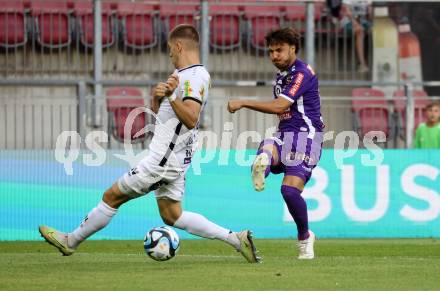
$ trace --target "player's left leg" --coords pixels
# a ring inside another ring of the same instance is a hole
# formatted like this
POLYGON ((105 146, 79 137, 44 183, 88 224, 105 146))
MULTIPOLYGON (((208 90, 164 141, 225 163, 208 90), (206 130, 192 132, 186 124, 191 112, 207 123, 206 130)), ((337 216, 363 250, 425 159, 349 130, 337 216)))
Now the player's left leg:
POLYGON ((297 226, 298 238, 299 259, 314 259, 314 246, 315 236, 313 232, 309 230, 308 221, 307 205, 301 194, 304 188, 304 181, 301 177, 290 175, 285 175, 283 181, 281 192, 288 209, 297 226))
POLYGON ((173 199, 182 199, 176 193, 174 184, 171 184, 164 186, 156 192, 158 208, 163 221, 168 225, 181 229, 198 236, 210 239, 217 239, 225 242, 232 246, 244 256, 249 263, 256 263, 260 260, 258 259, 256 249, 252 239, 252 234, 248 229, 240 232, 233 232, 208 220, 207 218, 197 213, 182 210, 181 201, 173 199))
POLYGON ((285 148, 286 156, 282 158, 282 162, 285 166, 284 170, 285 174, 281 189, 282 195, 285 201, 289 211, 296 224, 298 232, 298 239, 299 259, 314 259, 314 247, 315 235, 309 228, 308 222, 307 203, 301 195, 305 185, 311 177, 313 170, 320 158, 321 154, 323 133, 317 133, 310 139, 308 133, 301 133, 292 135, 293 139, 285 142, 292 142, 291 149, 285 148))
POLYGON ((262 141, 259 146, 255 160, 252 166, 252 180, 254 187, 256 191, 260 191, 264 190, 265 186, 265 180, 271 171, 271 168, 276 167, 279 163, 279 158, 281 145, 274 138, 270 138, 262 141))

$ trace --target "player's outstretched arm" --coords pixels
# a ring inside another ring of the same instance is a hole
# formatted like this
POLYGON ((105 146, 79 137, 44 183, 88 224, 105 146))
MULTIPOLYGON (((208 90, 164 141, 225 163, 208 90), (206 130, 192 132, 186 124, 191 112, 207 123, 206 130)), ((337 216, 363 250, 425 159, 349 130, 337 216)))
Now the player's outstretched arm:
POLYGON ((288 100, 284 98, 277 98, 270 101, 265 102, 252 100, 230 100, 228 103, 228 112, 233 113, 243 108, 247 108, 252 110, 270 114, 278 114, 282 113, 290 107, 292 103, 288 100))

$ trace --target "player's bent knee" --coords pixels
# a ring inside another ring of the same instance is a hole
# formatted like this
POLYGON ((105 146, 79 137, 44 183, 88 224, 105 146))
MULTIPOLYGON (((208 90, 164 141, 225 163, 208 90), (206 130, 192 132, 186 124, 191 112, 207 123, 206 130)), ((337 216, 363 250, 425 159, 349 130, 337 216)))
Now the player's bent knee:
POLYGON ((123 204, 131 199, 131 197, 121 192, 121 191, 116 183, 110 187, 110 188, 105 191, 103 197, 103 201, 108 205, 113 208, 118 208, 123 204))
POLYGON ((170 226, 173 226, 180 216, 174 213, 170 212, 165 212, 167 213, 162 213, 160 214, 162 219, 164 223, 170 226))
POLYGON ((160 209, 160 215, 164 223, 170 226, 173 226, 177 220, 178 220, 182 213, 181 211, 175 211, 174 209, 168 208, 162 209, 164 208, 160 209))
POLYGON ((164 223, 169 226, 173 226, 177 220, 178 219, 174 219, 171 217, 165 216, 161 216, 164 223))
POLYGON ((182 214, 182 210, 180 202, 175 201, 167 199, 158 199, 157 201, 160 215, 164 223, 168 225, 173 226, 182 214))

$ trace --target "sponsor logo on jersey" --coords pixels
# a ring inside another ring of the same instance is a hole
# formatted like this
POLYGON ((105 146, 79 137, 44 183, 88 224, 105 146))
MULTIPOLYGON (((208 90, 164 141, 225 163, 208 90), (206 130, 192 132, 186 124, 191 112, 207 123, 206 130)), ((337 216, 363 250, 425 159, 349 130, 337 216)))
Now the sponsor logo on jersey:
POLYGON ((290 89, 289 93, 291 96, 295 96, 297 92, 301 85, 304 78, 304 75, 302 73, 298 73, 297 78, 296 76, 295 82, 291 89, 290 89))
POLYGON ((292 118, 292 115, 290 109, 288 109, 288 110, 280 114, 278 114, 278 117, 280 121, 290 119, 292 118))
POLYGON ((190 85, 190 81, 188 80, 187 79, 184 83, 184 97, 188 96, 192 96, 193 91, 190 85))
MULTIPOLYGON (((302 161, 309 165, 314 162, 314 159, 308 155, 304 153, 298 152, 290 152, 286 157, 287 160, 293 160, 302 161)), ((310 170, 309 168, 303 167, 305 169, 310 170)))

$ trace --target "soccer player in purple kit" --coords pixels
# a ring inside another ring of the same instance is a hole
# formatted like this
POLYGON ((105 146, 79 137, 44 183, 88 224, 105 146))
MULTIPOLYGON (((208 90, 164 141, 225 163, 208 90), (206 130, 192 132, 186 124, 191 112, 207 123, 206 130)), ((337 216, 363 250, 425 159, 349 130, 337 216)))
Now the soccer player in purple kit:
POLYGON ((274 99, 270 101, 240 100, 230 100, 228 104, 228 110, 232 113, 244 108, 270 114, 277 114, 280 120, 277 132, 274 137, 265 140, 260 144, 257 155, 252 167, 252 178, 255 189, 260 192, 264 189, 265 179, 271 171, 275 174, 284 173, 281 192, 289 211, 297 225, 299 254, 297 259, 313 259, 315 235, 308 227, 307 205, 301 194, 311 175, 313 169, 319 160, 321 153, 324 126, 320 111, 320 98, 317 77, 310 66, 297 58, 297 54, 299 50, 300 34, 292 28, 284 28, 268 33, 265 38, 270 58, 275 67, 279 68, 273 90, 274 99))

